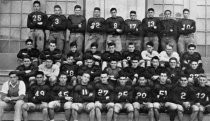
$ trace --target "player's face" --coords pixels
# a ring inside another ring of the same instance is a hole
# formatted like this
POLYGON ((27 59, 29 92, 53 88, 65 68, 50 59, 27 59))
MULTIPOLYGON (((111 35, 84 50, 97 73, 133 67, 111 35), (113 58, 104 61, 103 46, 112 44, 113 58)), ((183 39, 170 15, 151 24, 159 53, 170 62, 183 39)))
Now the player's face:
POLYGON ((54 13, 57 15, 61 14, 61 8, 54 8, 54 13))
POLYGON ((101 82, 103 83, 107 83, 108 77, 108 75, 106 74, 101 74, 101 82))
POLYGON ((117 16, 117 12, 118 11, 114 10, 110 12, 112 17, 116 17, 117 16))
POLYGON ((31 49, 33 47, 33 43, 31 42, 27 42, 26 45, 27 49, 31 49))
POLYGON ((90 75, 85 73, 84 73, 81 78, 82 80, 83 85, 84 84, 88 84, 88 83, 90 79, 90 75))
POLYGON ((65 85, 67 80, 67 75, 60 75, 59 79, 60 83, 60 84, 65 85))
POLYGON ((199 84, 201 87, 205 87, 206 86, 207 80, 205 77, 199 77, 199 84))
POLYGON ((166 52, 167 54, 171 54, 173 52, 173 48, 172 47, 167 45, 166 48, 166 52))
POLYGON ((133 21, 134 20, 136 19, 136 14, 132 13, 131 12, 130 17, 133 21))
POLYGON ((77 49, 77 47, 75 46, 73 46, 70 48, 72 52, 75 52, 77 49))
POLYGON ((198 65, 198 62, 193 61, 191 64, 192 69, 197 69, 198 65))
POLYGON ((137 68, 139 64, 139 61, 137 60, 132 60, 132 66, 133 68, 137 68))
POLYGON ((69 56, 71 57, 67 57, 67 61, 70 65, 71 64, 75 61, 74 60, 73 56, 69 56))
POLYGON ((38 84, 39 85, 43 83, 44 79, 43 75, 39 74, 36 76, 37 85, 38 84))
POLYGON ((166 19, 172 18, 171 17, 171 12, 167 11, 166 10, 165 14, 164 14, 166 19))
POLYGON ((167 74, 165 73, 161 73, 160 76, 160 81, 161 83, 165 83, 167 79, 167 74))
POLYGON ((12 74, 11 73, 10 78, 11 83, 16 83, 18 80, 18 76, 16 74, 12 74))
POLYGON ((109 52, 113 53, 115 50, 115 46, 113 45, 114 46, 109 46, 109 52))
POLYGON ((155 59, 152 60, 152 64, 154 67, 158 67, 159 65, 159 60, 155 59))
POLYGON ((100 17, 100 11, 98 10, 94 10, 93 15, 95 17, 100 17))
POLYGON ((111 68, 114 69, 117 67, 117 61, 111 61, 110 64, 111 68))
POLYGON ((126 86, 127 78, 125 77, 120 77, 119 79, 120 85, 124 86, 125 84, 126 86))
POLYGON ((81 8, 76 8, 74 11, 76 15, 80 15, 81 11, 81 8))
POLYGON ((50 43, 49 47, 50 51, 54 51, 56 47, 55 43, 50 43))
POLYGON ((38 4, 34 4, 33 7, 34 11, 39 11, 40 9, 40 5, 38 4))
POLYGON ((148 52, 152 52, 153 48, 152 46, 147 45, 147 50, 148 52))
POLYGON ((195 48, 194 47, 190 47, 188 50, 189 54, 193 54, 195 52, 195 48))
POLYGON ((133 45, 129 45, 128 47, 128 51, 131 52, 133 52, 135 50, 135 46, 133 45))
POLYGON ((146 81, 145 77, 139 77, 138 81, 140 85, 146 85, 147 79, 146 81))
POLYGON ((91 46, 91 52, 94 53, 97 51, 97 48, 93 46, 92 48, 91 46))
POLYGON ((46 61, 46 66, 47 68, 51 68, 53 64, 53 61, 49 59, 47 60, 46 61))
POLYGON ((181 77, 180 81, 180 85, 183 87, 186 87, 188 83, 188 81, 186 77, 181 77))
POLYGON ((183 16, 184 18, 188 19, 189 17, 189 12, 188 11, 184 11, 183 16))
POLYGON ((87 58, 86 63, 88 67, 92 67, 93 65, 93 60, 92 59, 88 59, 87 58))
POLYGON ((148 11, 148 17, 154 17, 154 11, 148 11))
POLYGON ((169 64, 171 68, 175 68, 177 64, 176 60, 170 60, 169 64))
POLYGON ((24 58, 23 63, 25 67, 29 67, 31 64, 31 60, 28 58, 24 58))

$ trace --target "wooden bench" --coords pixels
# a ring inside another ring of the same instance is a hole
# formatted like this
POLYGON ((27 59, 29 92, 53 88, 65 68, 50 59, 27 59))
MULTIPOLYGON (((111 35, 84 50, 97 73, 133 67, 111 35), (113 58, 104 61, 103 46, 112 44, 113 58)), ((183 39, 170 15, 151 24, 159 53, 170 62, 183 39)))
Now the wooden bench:
MULTIPOLYGON (((32 121, 41 121, 42 119, 42 113, 40 112, 32 112, 34 113, 29 113, 29 120, 32 121)), ((12 121, 13 119, 14 114, 13 111, 8 111, 10 112, 5 112, 3 119, 5 121, 12 121)), ((56 113, 55 117, 55 121, 64 121, 65 117, 64 118, 64 113, 62 112, 58 112, 60 113, 56 113)), ((83 113, 79 115, 79 121, 88 121, 88 119, 89 119, 87 114, 85 113, 83 113)), ((127 121, 128 119, 126 114, 123 113, 119 115, 118 120, 119 121, 127 121)), ((163 121, 169 121, 169 117, 168 114, 164 113, 161 113, 161 115, 160 120, 163 121)), ((140 114, 140 121, 149 121, 148 116, 145 114, 140 114)), ((204 116, 204 120, 202 121, 210 121, 210 114, 208 114, 204 116)), ((185 115, 184 117, 184 121, 189 121, 189 115, 185 115)), ((106 121, 106 114, 102 114, 102 121, 106 121)), ((174 121, 178 121, 177 119, 174 121)))

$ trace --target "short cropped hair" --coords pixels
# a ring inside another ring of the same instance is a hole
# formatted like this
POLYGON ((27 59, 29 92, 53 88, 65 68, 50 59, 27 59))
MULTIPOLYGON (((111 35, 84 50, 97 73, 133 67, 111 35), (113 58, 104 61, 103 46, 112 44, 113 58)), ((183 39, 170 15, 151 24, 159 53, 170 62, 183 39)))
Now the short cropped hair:
POLYGON ((75 5, 74 10, 78 8, 82 9, 81 8, 81 6, 79 5, 75 5))
POLYGON ((115 8, 111 8, 110 11, 111 12, 115 10, 116 11, 118 10, 115 8))

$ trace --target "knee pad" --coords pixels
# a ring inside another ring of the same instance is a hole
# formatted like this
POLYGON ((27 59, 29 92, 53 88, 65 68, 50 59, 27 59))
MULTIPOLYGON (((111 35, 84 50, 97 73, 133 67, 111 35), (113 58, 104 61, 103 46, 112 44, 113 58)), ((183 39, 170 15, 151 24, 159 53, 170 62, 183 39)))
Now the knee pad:
POLYGON ((102 108, 102 104, 101 103, 97 101, 96 103, 95 101, 95 108, 97 108, 101 109, 102 108))
POLYGON ((114 107, 114 103, 110 103, 106 104, 107 109, 115 108, 114 107))
POLYGON ((133 105, 134 109, 138 109, 139 111, 140 107, 140 104, 138 102, 134 102, 133 105))
POLYGON ((126 105, 125 103, 125 108, 126 108, 128 112, 133 112, 134 110, 134 108, 132 104, 128 103, 126 105))
POLYGON ((89 103, 86 105, 86 109, 89 111, 93 110, 94 108, 95 110, 95 104, 93 103, 89 103))
POLYGON ((119 112, 122 108, 122 105, 120 103, 116 103, 114 106, 114 112, 119 113, 119 112))
POLYGON ((71 108, 77 111, 79 110, 79 105, 78 107, 77 103, 73 103, 71 106, 71 108))
POLYGON ((65 109, 70 109, 72 105, 72 102, 67 102, 64 104, 64 109, 67 110, 65 109))

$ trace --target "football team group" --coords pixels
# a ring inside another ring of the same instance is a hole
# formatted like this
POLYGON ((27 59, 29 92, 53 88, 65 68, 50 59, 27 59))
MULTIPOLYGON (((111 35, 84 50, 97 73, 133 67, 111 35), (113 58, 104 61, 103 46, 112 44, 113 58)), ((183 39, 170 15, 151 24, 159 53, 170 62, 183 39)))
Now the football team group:
POLYGON ((119 113, 123 112, 128 115, 128 121, 137 121, 141 120, 140 113, 147 113, 150 121, 160 121, 160 112, 169 113, 170 121, 174 121, 177 115, 179 121, 183 121, 183 116, 185 113, 190 114, 190 121, 202 121, 205 113, 210 112, 210 84, 205 76, 200 54, 196 50, 196 40, 194 34, 196 30, 195 20, 189 19, 190 9, 183 9, 183 18, 176 20, 171 17, 172 12, 169 10, 164 10, 164 19, 154 17, 154 9, 150 7, 147 11, 147 17, 141 21, 137 19, 137 15, 136 11, 130 11, 130 19, 125 20, 121 17, 117 15, 117 8, 110 8, 111 17, 105 19, 100 16, 100 8, 95 7, 93 11, 93 17, 89 18, 86 25, 86 19, 81 13, 81 6, 77 4, 74 8, 74 14, 67 17, 61 13, 62 9, 59 5, 54 5, 54 14, 48 16, 40 10, 41 5, 39 1, 34 1, 33 5, 34 11, 28 15, 27 25, 30 30, 29 38, 25 42, 26 47, 20 50, 17 55, 19 64, 17 68, 9 73, 9 80, 2 85, 0 105, 0 121, 3 119, 4 111, 14 109, 14 121, 19 121, 23 118, 24 121, 28 121, 28 111, 41 111, 43 115, 43 121, 49 120, 54 121, 55 112, 61 111, 65 112, 64 120, 67 121, 73 120, 78 121, 79 114, 84 111, 88 113, 90 121, 102 121, 102 113, 106 113, 106 121, 117 121, 119 113))

